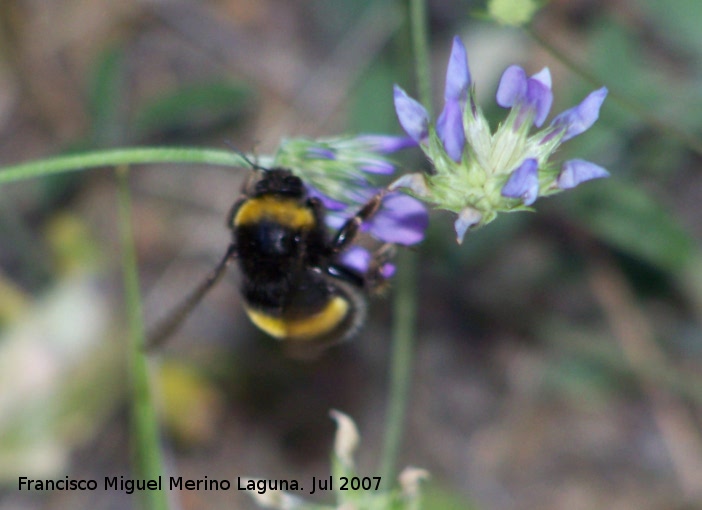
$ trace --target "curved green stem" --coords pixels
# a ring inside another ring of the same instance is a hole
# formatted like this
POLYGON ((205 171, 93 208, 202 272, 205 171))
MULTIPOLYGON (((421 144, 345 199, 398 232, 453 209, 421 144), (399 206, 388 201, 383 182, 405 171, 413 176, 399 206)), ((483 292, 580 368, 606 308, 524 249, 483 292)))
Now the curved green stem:
POLYGON ((0 168, 0 184, 26 179, 63 173, 91 168, 110 167, 150 163, 185 163, 206 164, 228 166, 242 166, 247 164, 239 154, 229 150, 190 148, 185 147, 179 148, 137 147, 120 149, 95 151, 83 153, 60 156, 13 165, 0 168))
MULTIPOLYGON (((117 169, 118 181, 119 219, 122 253, 122 262, 129 329, 129 344, 128 353, 131 394, 131 415, 133 458, 136 477, 151 480, 163 480, 163 464, 158 423, 149 381, 149 368, 144 349, 144 332, 134 240, 132 229, 132 216, 131 201, 127 181, 128 171, 126 165, 117 169)), ((150 490, 143 493, 143 508, 151 510, 166 510, 168 506, 167 494, 162 490, 150 490)))

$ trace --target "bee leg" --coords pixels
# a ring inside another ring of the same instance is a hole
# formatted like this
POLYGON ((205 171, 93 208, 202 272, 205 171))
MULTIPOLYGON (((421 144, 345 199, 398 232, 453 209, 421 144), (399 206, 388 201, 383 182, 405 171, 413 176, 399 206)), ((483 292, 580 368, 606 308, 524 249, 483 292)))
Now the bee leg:
POLYGON ((382 294, 388 287, 388 281, 394 271, 394 267, 388 263, 396 256, 396 246, 390 243, 385 243, 372 253, 372 257, 364 278, 364 284, 369 293, 374 294, 382 294), (390 273, 387 272, 390 267, 390 273))
POLYGON ((380 207, 385 191, 382 191, 373 197, 352 217, 348 219, 338 232, 332 243, 332 249, 334 253, 340 252, 351 244, 359 232, 361 225, 375 214, 380 207))
POLYGON ((212 272, 174 309, 160 322, 148 336, 145 345, 146 350, 151 350, 163 344, 181 325, 188 315, 200 302, 207 292, 213 288, 223 275, 228 265, 236 256, 236 246, 232 243, 228 248, 226 253, 212 272))

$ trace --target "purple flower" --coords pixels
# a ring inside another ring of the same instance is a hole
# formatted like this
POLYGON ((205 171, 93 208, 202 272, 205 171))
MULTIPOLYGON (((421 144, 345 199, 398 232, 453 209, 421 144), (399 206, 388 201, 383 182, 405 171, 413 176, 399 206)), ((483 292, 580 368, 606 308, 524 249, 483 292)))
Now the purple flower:
POLYGON ((388 279, 392 278, 395 274, 397 269, 395 265, 389 262, 387 262, 382 265, 380 269, 380 273, 383 278, 388 279))
POLYGON ((538 170, 538 163, 536 159, 531 158, 525 160, 518 168, 514 170, 505 184, 501 191, 502 196, 510 198, 517 198, 522 199, 524 205, 528 206, 534 203, 538 196, 539 189, 538 170))
POLYGON ((442 142, 447 153, 455 162, 460 162, 465 144, 465 136, 463 124, 463 109, 458 101, 447 101, 442 112, 437 120, 436 128, 437 134, 442 142))
POLYGON ((573 188, 583 182, 594 179, 609 177, 608 171, 601 167, 593 163, 579 159, 573 159, 565 162, 557 179, 557 187, 564 190, 573 188))
POLYGON ((360 159, 356 162, 361 170, 367 173, 386 175, 392 174, 395 170, 395 166, 391 163, 387 161, 373 158, 369 158, 364 160, 360 159))
POLYGON ((542 195, 551 195, 589 180, 608 176, 606 169, 582 160, 575 159, 562 164, 552 160, 562 143, 588 129, 598 118, 600 108, 607 94, 606 87, 594 91, 578 105, 556 116, 550 124, 546 124, 553 102, 551 71, 545 68, 530 77, 521 66, 510 65, 501 76, 496 93, 496 102, 509 110, 506 119, 493 129, 477 103, 472 77, 468 65, 465 48, 459 38, 454 38, 446 74, 443 108, 435 124, 429 124, 426 110, 399 87, 395 85, 395 106, 402 127, 417 142, 432 166, 430 171, 401 176, 391 184, 392 189, 407 188, 412 195, 440 209, 451 211, 457 215, 454 225, 459 244, 467 233, 490 223, 502 212, 522 210, 531 205, 542 195))
POLYGON ((340 258, 343 265, 352 269, 362 274, 367 272, 370 266, 371 259, 372 257, 370 251, 360 246, 354 245, 344 251, 340 258))
POLYGON ((563 142, 568 140, 582 133, 591 127, 599 117, 599 110, 608 93, 606 86, 592 92, 578 105, 570 109, 563 112, 554 118, 550 125, 558 130, 566 130, 561 140, 563 142))
MULTIPOLYGON (((362 229, 380 241, 394 244, 409 245, 416 244, 423 240, 425 231, 428 226, 428 213, 426 207, 418 200, 400 192, 391 192, 384 197, 378 210, 368 221, 364 222, 362 229)), ((340 229, 355 212, 348 204, 332 199, 308 184, 307 189, 309 196, 321 200, 326 210, 325 221, 326 225, 335 230, 340 229)), ((379 188, 365 188, 364 193, 356 193, 353 202, 357 204, 365 203, 374 195, 380 192, 379 188)))
POLYGON ((292 169, 305 183, 308 197, 321 203, 323 207, 325 224, 331 229, 337 231, 372 199, 376 205, 379 201, 373 197, 383 196, 379 206, 360 227, 381 242, 409 245, 420 242, 428 225, 428 213, 420 201, 399 192, 390 192, 387 187, 374 184, 370 174, 392 174, 396 167, 384 154, 417 144, 413 139, 403 136, 375 135, 362 135, 354 137, 331 138, 319 140, 295 139, 288 140, 279 148, 273 165, 292 169))
POLYGON ((429 118, 426 109, 418 102, 412 98, 401 88, 397 84, 394 87, 394 103, 397 116, 402 127, 409 136, 418 143, 421 143, 427 139, 429 131, 429 118))
POLYGON ((385 196, 379 209, 364 226, 374 237, 382 241, 396 244, 407 245, 415 244, 423 240, 425 231, 428 225, 428 212, 424 205, 419 201, 407 195, 397 192, 392 192, 385 196))
POLYGON ((404 136, 382 135, 361 135, 355 138, 355 141, 361 145, 365 145, 368 151, 384 154, 393 153, 403 149, 416 146, 417 142, 413 138, 404 136))
POLYGON ((504 71, 500 80, 496 94, 496 101, 501 107, 510 108, 522 98, 526 96, 527 82, 526 72, 520 66, 512 65, 504 71))
POLYGON ((521 125, 524 116, 531 111, 534 116, 533 124, 539 128, 544 122, 550 110, 553 100, 553 95, 551 89, 551 79, 549 70, 546 68, 531 77, 527 78, 526 73, 521 67, 514 65, 507 68, 501 77, 496 96, 496 100, 499 105, 506 108, 517 106, 520 118, 515 124, 515 129, 521 125))
MULTIPOLYGON (((343 265, 359 273, 364 274, 369 271, 371 262, 373 257, 370 251, 360 246, 356 246, 352 246, 342 254, 340 258, 343 265)), ((394 275, 396 268, 394 264, 386 262, 379 269, 380 274, 383 278, 388 279, 394 275)))
POLYGON ((308 194, 308 196, 319 199, 327 210, 332 211, 342 211, 348 207, 347 204, 337 200, 335 200, 321 192, 317 189, 307 183, 306 187, 308 194))
POLYGON ((549 68, 545 66, 542 70, 535 74, 529 79, 539 81, 543 85, 550 90, 552 87, 552 81, 549 68))
POLYGON ((465 104, 467 99, 468 91, 471 82, 471 78, 467 60, 467 53, 464 44, 458 36, 454 36, 452 48, 447 68, 444 99, 448 101, 454 100, 459 101, 465 104))
POLYGON ((447 68, 444 97, 445 104, 436 124, 436 131, 445 148, 446 152, 454 161, 459 162, 462 156, 464 146, 466 141, 463 124, 463 113, 466 103, 471 79, 467 59, 466 50, 460 38, 456 36, 453 40, 452 50, 447 68))
POLYGON ((457 235, 456 239, 458 244, 462 244, 465 235, 468 230, 480 224, 484 216, 477 210, 471 207, 466 207, 457 214, 457 218, 454 223, 454 227, 457 235))

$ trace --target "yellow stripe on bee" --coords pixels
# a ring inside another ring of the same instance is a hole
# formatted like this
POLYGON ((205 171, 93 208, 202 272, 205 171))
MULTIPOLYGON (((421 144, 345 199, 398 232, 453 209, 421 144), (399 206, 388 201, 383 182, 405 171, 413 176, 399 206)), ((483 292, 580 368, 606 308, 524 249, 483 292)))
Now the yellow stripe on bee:
POLYGON ((234 227, 245 225, 254 225, 259 222, 265 220, 271 221, 278 224, 295 229, 301 229, 314 227, 316 220, 312 210, 297 200, 272 196, 262 196, 264 197, 253 198, 246 201, 241 205, 234 218, 233 223, 234 227))
POLYGON ((279 339, 306 340, 315 338, 331 332, 336 327, 343 321, 347 314, 350 306, 348 301, 338 296, 332 298, 322 311, 309 317, 296 319, 285 319, 273 316, 245 306, 245 309, 251 321, 259 328, 268 334, 279 339))

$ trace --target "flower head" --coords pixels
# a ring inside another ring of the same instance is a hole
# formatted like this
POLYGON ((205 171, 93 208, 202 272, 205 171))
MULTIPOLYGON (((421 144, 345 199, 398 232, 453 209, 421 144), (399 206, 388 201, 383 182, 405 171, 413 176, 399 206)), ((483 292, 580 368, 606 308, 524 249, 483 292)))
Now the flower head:
POLYGON ((391 187, 409 189, 411 194, 439 208, 455 212, 458 216, 455 225, 458 242, 462 240, 467 231, 487 224, 501 212, 529 209, 538 198, 572 188, 585 181, 609 176, 605 168, 577 158, 560 164, 550 160, 560 144, 588 130, 598 118, 600 109, 608 90, 603 87, 591 93, 578 105, 559 114, 544 128, 553 102, 551 77, 548 67, 529 77, 522 67, 514 65, 507 68, 500 79, 496 95, 497 104, 510 110, 506 118, 493 132, 476 102, 465 50, 461 40, 455 37, 447 70, 444 107, 435 124, 431 122, 424 107, 395 85, 395 108, 401 125, 410 137, 418 143, 434 167, 432 174, 411 174, 400 177, 391 187), (532 133, 533 127, 542 129, 532 133))

